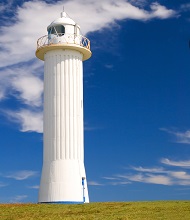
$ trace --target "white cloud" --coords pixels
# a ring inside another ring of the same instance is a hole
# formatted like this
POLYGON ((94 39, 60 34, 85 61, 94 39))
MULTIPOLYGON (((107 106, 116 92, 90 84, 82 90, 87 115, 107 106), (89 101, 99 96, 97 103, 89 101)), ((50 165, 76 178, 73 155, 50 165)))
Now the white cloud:
POLYGON ((4 97, 4 93, 5 93, 3 88, 0 88, 0 102, 4 97))
MULTIPOLYGON (((49 4, 43 1, 27 1, 20 7, 18 7, 12 19, 12 25, 5 25, 1 27, 0 43, 1 51, 0 53, 1 67, 25 61, 28 61, 34 57, 36 44, 36 40, 47 33, 46 28, 50 23, 58 17, 64 1, 53 2, 55 3, 49 4), (14 37, 12 36, 14 32, 14 37)), ((149 11, 139 8, 124 0, 119 0, 116 2, 112 0, 95 1, 89 0, 75 0, 64 2, 65 9, 71 16, 75 20, 80 24, 84 34, 91 31, 96 31, 101 29, 111 23, 115 22, 115 20, 132 19, 145 21, 156 18, 163 19, 175 16, 176 12, 163 6, 158 3, 152 3, 150 6, 151 10, 149 11)))
POLYGON ((121 178, 115 177, 103 177, 101 178, 106 180, 110 181, 105 184, 108 185, 114 185, 112 186, 123 185, 130 184, 131 182, 123 180, 119 179, 121 178))
POLYGON ((150 6, 150 7, 152 10, 153 11, 151 15, 152 18, 166 19, 171 17, 177 14, 172 10, 171 9, 169 10, 164 6, 161 5, 157 2, 154 3, 153 2, 150 6))
POLYGON ((6 4, 0 3, 0 12, 1 12, 5 11, 7 7, 6 8, 6 4))
POLYGON ((147 3, 148 5, 147 0, 137 0, 139 1, 135 0, 129 0, 127 1, 136 6, 143 7, 147 5, 147 3))
POLYGON ((155 184, 168 185, 172 185, 173 183, 172 184, 172 179, 170 177, 162 175, 149 175, 144 178, 144 182, 149 183, 155 184))
POLYGON ((43 84, 42 80, 37 77, 33 75, 27 75, 25 76, 18 76, 14 78, 12 82, 12 87, 13 85, 14 89, 20 93, 18 98, 20 97, 26 103, 24 104, 40 106, 42 105, 42 100, 43 84))
POLYGON ((131 183, 132 182, 136 182, 153 184, 166 185, 168 186, 173 185, 178 185, 189 186, 190 184, 190 173, 184 170, 181 169, 184 168, 189 168, 190 166, 190 161, 172 161, 166 158, 164 158, 159 161, 163 164, 178 167, 177 170, 172 169, 172 170, 164 168, 165 167, 153 167, 145 168, 141 166, 137 167, 131 167, 126 170, 130 170, 131 171, 127 173, 114 175, 113 177, 106 177, 105 179, 112 181, 109 184, 115 185, 131 183), (117 179, 117 181, 114 180, 117 179))
POLYGON ((143 175, 140 173, 131 175, 127 174, 121 174, 115 175, 118 177, 122 179, 127 179, 133 181, 142 182, 143 178, 143 175))
POLYGON ((1 2, 0 5, 0 12, 2 13, 6 11, 11 11, 11 7, 12 7, 13 0, 8 0, 5 2, 1 2))
POLYGON ((111 64, 105 64, 105 68, 109 69, 113 69, 114 66, 111 64))
POLYGON ((190 180, 182 180, 184 181, 180 181, 179 184, 180 185, 186 186, 190 186, 190 180))
POLYGON ((13 172, 6 175, 4 176, 7 178, 11 178, 17 180, 24 180, 37 175, 39 173, 36 171, 27 170, 23 170, 21 171, 13 172))
POLYGON ((170 172, 170 175, 178 179, 180 179, 189 180, 190 182, 190 176, 187 172, 183 171, 178 171, 174 172, 170 172))
POLYGON ((20 131, 25 132, 32 131, 40 133, 44 132, 43 131, 43 113, 41 112, 37 112, 30 110, 22 109, 19 111, 15 112, 11 111, 7 111, 7 114, 10 120, 16 122, 21 125, 21 127, 20 131))
POLYGON ((166 158, 162 158, 161 161, 161 163, 171 166, 174 166, 186 168, 190 168, 190 160, 184 161, 176 161, 170 160, 166 158))
MULTIPOLYGON (((159 180, 163 185, 164 181, 166 185, 174 184, 181 185, 188 185, 190 184, 186 184, 190 181, 190 175, 185 171, 176 171, 166 170, 163 168, 149 168, 137 167, 133 167, 132 169, 141 173, 137 175, 137 178, 136 176, 132 176, 136 182, 138 179, 138 175, 140 176, 139 181, 142 182, 150 182, 159 184, 159 180), (145 177, 142 173, 142 172, 145 173, 145 177), (163 174, 161 175, 157 175, 158 174, 163 174), (156 173, 156 176, 155 174, 156 173)), ((172 165, 173 167, 173 164, 177 165, 180 167, 185 167, 184 165, 188 166, 187 165, 188 161, 184 162, 172 162, 167 159, 162 159, 161 162, 168 165, 172 165)))
POLYGON ((95 130, 99 129, 98 130, 103 128, 100 127, 94 127, 96 126, 92 127, 94 126, 89 126, 89 123, 85 122, 84 123, 84 130, 87 131, 91 131, 95 130))
POLYGON ((1 182, 0 183, 0 188, 5 187, 8 185, 8 184, 1 182))
POLYGON ((93 186, 101 186, 104 185, 95 181, 88 181, 88 185, 93 186))
POLYGON ((123 179, 128 180, 133 182, 137 182, 153 184, 166 185, 170 186, 171 185, 190 185, 190 175, 187 173, 182 171, 176 172, 171 171, 167 171, 166 173, 161 175, 159 174, 142 173, 132 174, 120 174, 116 176, 122 179, 120 181, 121 183, 123 180, 123 179))
POLYGON ((182 4, 180 8, 181 8, 181 10, 185 11, 189 11, 190 9, 190 3, 186 3, 188 4, 182 4))
POLYGON ((128 181, 117 181, 115 182, 111 182, 108 184, 115 186, 122 185, 126 185, 132 183, 128 181))
POLYGON ((11 197, 10 203, 18 203, 22 201, 28 197, 27 195, 18 195, 16 196, 12 198, 11 197))
POLYGON ((103 179, 110 180, 118 180, 118 178, 114 177, 102 177, 103 179))
POLYGON ((165 168, 160 167, 162 168, 144 168, 140 166, 141 167, 132 167, 133 170, 141 172, 145 172, 156 173, 164 173, 167 172, 163 169, 165 168))
POLYGON ((1 23, 0 32, 1 30, 0 41, 0 61, 1 59, 0 67, 2 67, 0 71, 0 100, 7 99, 9 95, 13 95, 21 102, 26 105, 28 110, 22 110, 19 112, 11 114, 9 110, 9 116, 16 119, 21 125, 21 131, 31 131, 42 132, 42 116, 37 109, 34 109, 42 106, 42 101, 43 83, 38 73, 42 73, 43 62, 36 59, 34 62, 37 39, 47 33, 46 27, 55 19, 60 16, 59 15, 63 5, 68 13, 76 22, 80 24, 82 32, 86 34, 89 32, 98 31, 115 23, 119 20, 128 19, 133 19, 141 21, 145 21, 153 19, 167 19, 173 17, 177 14, 174 10, 168 9, 166 7, 155 2, 150 4, 150 9, 148 10, 142 9, 146 1, 142 0, 136 5, 133 0, 129 2, 125 0, 120 0, 116 1, 110 0, 104 0, 100 1, 88 0, 58 1, 57 2, 49 3, 42 1, 27 1, 13 10, 12 5, 12 1, 9 1, 5 4, 0 4, 0 11, 11 10, 7 8, 11 8, 13 16, 6 19, 6 14, 3 15, 5 22, 1 23))
POLYGON ((39 185, 34 185, 32 186, 28 186, 28 188, 35 189, 39 189, 39 185))
POLYGON ((175 138, 175 140, 173 140, 177 143, 188 144, 190 144, 190 130, 187 130, 183 132, 178 131, 170 129, 162 128, 160 130, 164 131, 174 136, 175 138))
POLYGON ((41 70, 42 66, 41 63, 36 60, 35 62, 19 64, 21 65, 14 67, 7 67, 0 70, 0 100, 6 98, 7 98, 8 95, 12 95, 16 97, 23 103, 32 106, 40 107, 42 104, 43 82, 40 78, 39 73, 37 73, 41 70))
POLYGON ((20 130, 24 132, 27 131, 31 131, 42 132, 43 130, 42 102, 43 88, 43 82, 40 77, 38 72, 41 70, 42 66, 39 61, 34 62, 20 64, 19 66, 12 68, 13 67, 8 67, 0 70, 0 100, 8 99, 8 96, 12 96, 16 97, 19 102, 28 106, 29 109, 23 109, 15 111, 5 110, 0 110, 11 120, 9 121, 20 123, 18 124, 22 126, 20 130))
POLYGON ((154 184, 166 185, 170 185, 172 184, 171 180, 172 179, 167 176, 161 175, 146 174, 138 173, 137 174, 123 175, 116 175, 119 177, 123 179, 125 179, 135 182, 149 183, 154 184))

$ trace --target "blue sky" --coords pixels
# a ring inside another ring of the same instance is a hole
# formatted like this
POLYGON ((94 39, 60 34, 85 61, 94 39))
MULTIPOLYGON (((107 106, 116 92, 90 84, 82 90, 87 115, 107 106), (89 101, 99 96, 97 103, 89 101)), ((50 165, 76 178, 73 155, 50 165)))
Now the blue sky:
POLYGON ((82 33, 91 40, 92 58, 84 62, 84 113, 85 135, 85 162, 89 191, 90 201, 125 201, 160 200, 190 200, 190 194, 190 52, 189 48, 190 30, 190 3, 186 1, 152 1, 118 0, 116 4, 110 0, 104 0, 96 2, 89 0, 75 0, 71 1, 1 1, 0 6, 1 19, 0 36, 0 142, 0 203, 17 202, 37 202, 38 190, 42 164, 43 130, 42 123, 43 101, 43 63, 35 58, 36 40, 46 34, 46 27, 54 20, 59 17, 63 4, 66 11, 81 27, 82 33))

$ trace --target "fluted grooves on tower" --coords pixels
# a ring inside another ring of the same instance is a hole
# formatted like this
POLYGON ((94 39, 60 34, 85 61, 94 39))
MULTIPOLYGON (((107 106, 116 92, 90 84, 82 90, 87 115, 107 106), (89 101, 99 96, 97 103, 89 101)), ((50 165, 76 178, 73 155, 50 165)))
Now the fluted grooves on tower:
POLYGON ((45 139, 44 160, 61 160, 70 159, 83 160, 83 86, 82 79, 83 81, 82 70, 82 56, 80 52, 74 51, 70 51, 70 55, 64 54, 62 50, 57 50, 56 53, 53 51, 48 53, 45 57, 45 65, 44 86, 44 131, 45 139), (52 120, 45 120, 47 117, 52 118, 52 120))

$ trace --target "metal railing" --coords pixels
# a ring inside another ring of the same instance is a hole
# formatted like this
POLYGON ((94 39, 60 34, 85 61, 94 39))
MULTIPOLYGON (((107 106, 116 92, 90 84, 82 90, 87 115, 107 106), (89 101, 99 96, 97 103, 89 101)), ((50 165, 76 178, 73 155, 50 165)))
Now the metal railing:
POLYGON ((90 43, 89 39, 81 35, 71 34, 59 34, 55 35, 53 34, 49 34, 51 35, 47 35, 43 36, 37 40, 37 49, 38 49, 45 46, 57 44, 73 44, 86 48, 90 50, 90 43))

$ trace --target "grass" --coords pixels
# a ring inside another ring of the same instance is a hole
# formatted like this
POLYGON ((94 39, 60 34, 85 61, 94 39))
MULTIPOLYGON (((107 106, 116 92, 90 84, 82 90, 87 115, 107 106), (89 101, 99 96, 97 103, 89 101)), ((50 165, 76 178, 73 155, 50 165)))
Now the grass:
POLYGON ((116 202, 94 203, 79 205, 43 204, 0 204, 0 220, 29 220, 33 219, 38 220, 63 220, 61 219, 68 220, 190 220, 190 201, 157 201, 155 202, 116 202))

